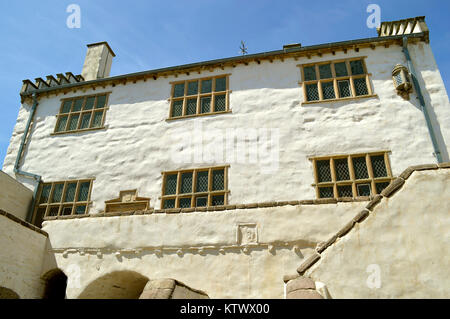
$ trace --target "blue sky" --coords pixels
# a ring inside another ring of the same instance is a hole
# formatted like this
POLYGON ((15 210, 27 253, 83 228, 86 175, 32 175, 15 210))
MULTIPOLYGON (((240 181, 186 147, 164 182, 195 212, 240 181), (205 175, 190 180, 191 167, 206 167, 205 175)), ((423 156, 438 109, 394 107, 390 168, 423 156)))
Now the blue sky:
POLYGON ((248 54, 281 49, 284 44, 300 42, 303 46, 377 36, 376 30, 366 27, 366 20, 369 15, 365 10, 372 2, 381 6, 381 21, 389 21, 425 15, 430 32, 431 45, 447 89, 450 85, 450 26, 449 20, 450 2, 435 0, 383 1, 345 0, 335 1, 251 0, 213 1, 201 0, 177 1, 147 1, 42 0, 38 1, 1 1, 0 6, 0 35, 1 39, 0 78, 1 105, 0 126, 0 165, 3 162, 15 123, 20 105, 19 93, 23 79, 32 79, 69 71, 80 75, 86 52, 86 44, 106 40, 117 54, 112 67, 111 76, 238 55, 241 39, 247 43, 248 54), (78 4, 81 9, 81 29, 71 29, 66 26, 67 17, 71 14, 65 11, 70 4, 78 4))

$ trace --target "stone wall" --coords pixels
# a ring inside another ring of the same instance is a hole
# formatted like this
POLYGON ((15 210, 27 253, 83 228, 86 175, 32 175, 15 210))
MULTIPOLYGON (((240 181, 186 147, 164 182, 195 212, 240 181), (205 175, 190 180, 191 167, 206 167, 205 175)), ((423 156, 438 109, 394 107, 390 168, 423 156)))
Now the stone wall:
POLYGON ((29 298, 42 298, 44 290, 45 283, 41 278, 41 273, 45 254, 46 256, 47 234, 39 229, 29 224, 24 222, 12 215, 0 210, 0 287, 12 290, 15 293, 22 299, 29 298))
POLYGON ((23 220, 25 220, 29 211, 33 195, 33 193, 31 190, 20 183, 13 178, 2 171, 0 171, 0 209, 10 213, 23 220))
POLYGON ((334 240, 330 246, 319 250, 321 254, 313 253, 314 258, 300 266, 299 271, 303 275, 326 284, 332 298, 450 298, 450 285, 448 265, 450 264, 450 199, 450 163, 445 163, 438 170, 435 164, 406 170, 397 181, 383 193, 386 197, 378 198, 375 205, 371 204, 364 218, 348 227, 343 228, 333 236, 334 240))

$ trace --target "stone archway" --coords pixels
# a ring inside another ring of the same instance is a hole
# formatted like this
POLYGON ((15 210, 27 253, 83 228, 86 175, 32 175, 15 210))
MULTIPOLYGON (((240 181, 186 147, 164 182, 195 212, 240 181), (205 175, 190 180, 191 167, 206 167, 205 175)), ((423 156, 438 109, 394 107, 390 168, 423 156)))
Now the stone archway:
POLYGON ((5 287, 1 287, 0 285, 0 299, 20 299, 20 297, 16 292, 11 289, 5 287))
POLYGON ((62 270, 58 269, 53 269, 46 273, 42 278, 46 281, 43 299, 66 299, 67 277, 62 270))
POLYGON ((138 299, 148 281, 148 278, 134 271, 115 271, 97 278, 88 284, 78 297, 80 299, 138 299))

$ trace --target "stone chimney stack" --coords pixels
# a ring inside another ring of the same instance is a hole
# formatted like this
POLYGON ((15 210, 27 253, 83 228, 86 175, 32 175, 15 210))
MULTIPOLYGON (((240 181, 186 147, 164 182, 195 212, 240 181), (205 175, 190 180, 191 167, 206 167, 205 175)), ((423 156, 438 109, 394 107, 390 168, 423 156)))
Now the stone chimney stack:
POLYGON ((100 42, 98 43, 88 44, 87 46, 88 48, 84 64, 81 75, 82 75, 85 81, 94 80, 109 77, 113 57, 115 57, 115 54, 110 47, 107 42, 100 42))

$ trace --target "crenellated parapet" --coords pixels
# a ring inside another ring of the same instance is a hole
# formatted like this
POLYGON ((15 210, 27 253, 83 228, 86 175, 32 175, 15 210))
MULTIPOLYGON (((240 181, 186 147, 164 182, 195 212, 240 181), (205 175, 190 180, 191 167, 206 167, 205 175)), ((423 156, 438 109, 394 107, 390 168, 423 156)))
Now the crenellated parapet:
POLYGON ((61 73, 57 74, 56 78, 52 75, 47 75, 45 81, 42 77, 35 78, 34 82, 28 79, 23 80, 23 84, 20 94, 27 93, 33 93, 33 91, 46 89, 48 88, 52 88, 69 84, 84 82, 85 80, 82 75, 75 75, 71 72, 66 72, 65 75, 61 73))

